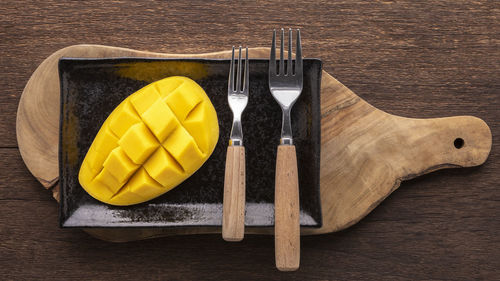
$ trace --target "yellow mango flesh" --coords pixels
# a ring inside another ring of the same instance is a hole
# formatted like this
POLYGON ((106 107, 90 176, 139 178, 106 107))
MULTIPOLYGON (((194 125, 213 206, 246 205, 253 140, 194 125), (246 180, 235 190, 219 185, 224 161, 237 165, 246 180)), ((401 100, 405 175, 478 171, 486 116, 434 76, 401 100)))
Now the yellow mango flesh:
POLYGON ((174 76, 150 84, 129 96, 110 114, 100 129, 85 157, 79 172, 79 182, 88 193, 96 199, 109 204, 122 206, 141 203, 159 196, 175 187, 199 169, 212 153, 218 140, 219 130, 215 109, 203 89, 194 81, 186 77, 174 76))

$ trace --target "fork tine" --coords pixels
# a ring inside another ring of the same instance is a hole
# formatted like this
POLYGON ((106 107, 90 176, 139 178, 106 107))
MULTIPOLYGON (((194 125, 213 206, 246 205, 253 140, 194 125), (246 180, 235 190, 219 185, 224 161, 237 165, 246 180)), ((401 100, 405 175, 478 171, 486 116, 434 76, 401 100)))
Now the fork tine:
POLYGON ((237 75, 236 90, 237 92, 241 91, 241 46, 239 46, 238 62, 237 75))
POLYGON ((273 34, 271 50, 270 54, 269 69, 269 74, 277 75, 276 74, 276 29, 274 29, 273 34))
POLYGON ((302 53, 301 44, 300 29, 297 29, 297 39, 296 56, 295 73, 301 75, 303 66, 302 63, 302 53))
POLYGON ((247 91, 248 93, 249 87, 249 69, 248 52, 248 47, 246 47, 245 67, 244 74, 244 82, 243 89, 247 91))
POLYGON ((283 75, 285 74, 284 67, 284 34, 284 30, 285 29, 281 28, 281 37, 280 52, 280 56, 279 71, 279 75, 283 75))
POLYGON ((292 59, 292 30, 293 29, 289 28, 289 32, 288 49, 288 54, 287 71, 287 75, 290 76, 292 75, 292 68, 293 64, 292 59))
POLYGON ((235 50, 233 45, 232 50, 232 56, 230 64, 229 76, 228 81, 228 91, 234 91, 234 50, 235 50))

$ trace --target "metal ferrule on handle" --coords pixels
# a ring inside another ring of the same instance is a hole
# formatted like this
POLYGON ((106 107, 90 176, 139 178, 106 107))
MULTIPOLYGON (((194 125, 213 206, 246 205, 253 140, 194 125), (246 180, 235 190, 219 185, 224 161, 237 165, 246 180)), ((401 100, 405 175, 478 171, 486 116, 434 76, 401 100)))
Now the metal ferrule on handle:
POLYGON ((242 49, 240 45, 239 49, 237 66, 235 65, 234 48, 233 46, 228 83, 228 103, 233 114, 233 120, 229 143, 230 146, 243 146, 243 136, 241 120, 241 116, 248 102, 249 82, 248 48, 246 48, 244 71, 242 76, 242 61, 241 57, 242 49), (236 82, 235 79, 235 71, 236 73, 236 82))
POLYGON ((284 30, 281 28, 281 41, 279 65, 278 72, 276 66, 276 31, 273 32, 273 37, 269 65, 269 90, 282 109, 283 117, 280 144, 278 148, 276 160, 275 195, 275 253, 276 267, 282 271, 292 271, 298 269, 300 262, 300 210, 298 176, 296 150, 293 143, 290 111, 293 105, 301 93, 303 85, 303 76, 300 37, 300 31, 297 30, 297 48, 295 64, 295 71, 291 71, 294 65, 292 59, 292 30, 289 29, 288 59, 285 72, 284 53, 284 30))
POLYGON ((225 241, 241 241, 244 236, 246 175, 245 166, 245 149, 243 145, 243 135, 241 119, 242 114, 248 102, 249 86, 249 78, 248 47, 246 51, 245 65, 243 75, 242 74, 241 45, 239 48, 238 61, 236 73, 236 84, 235 81, 235 69, 234 46, 233 48, 228 81, 228 103, 233 113, 233 120, 228 149, 227 147, 224 187, 223 204, 222 236, 225 241))
POLYGON ((291 123, 291 119, 290 115, 291 109, 291 105, 290 107, 281 109, 283 113, 282 122, 282 126, 280 144, 283 145, 293 145, 293 141, 291 123))
POLYGON ((232 146, 242 146, 243 144, 243 136, 241 120, 241 116, 237 116, 235 115, 233 119, 233 122, 230 136, 229 145, 232 146))

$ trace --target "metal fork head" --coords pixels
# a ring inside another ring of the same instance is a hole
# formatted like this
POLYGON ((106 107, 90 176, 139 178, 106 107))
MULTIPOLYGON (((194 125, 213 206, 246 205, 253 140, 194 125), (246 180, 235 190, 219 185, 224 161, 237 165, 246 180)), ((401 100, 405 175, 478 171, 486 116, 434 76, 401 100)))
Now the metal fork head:
POLYGON ((281 32, 280 57, 278 70, 276 67, 276 30, 274 30, 269 65, 269 86, 272 94, 279 104, 286 107, 291 107, 300 94, 303 83, 303 67, 301 43, 300 30, 297 28, 296 56, 295 61, 295 69, 293 69, 292 50, 292 29, 289 29, 288 52, 288 60, 286 66, 286 70, 285 72, 284 53, 284 30, 282 27, 281 32))
POLYGON ((296 56, 294 65, 292 58, 292 29, 288 29, 288 59, 285 72, 284 53, 284 30, 282 27, 281 32, 280 57, 278 70, 276 67, 276 30, 274 30, 270 55, 269 68, 269 86, 271 93, 282 109, 283 113, 283 117, 281 137, 281 144, 292 144, 292 134, 290 116, 290 112, 293 105, 301 93, 303 86, 303 67, 301 43, 300 30, 297 28, 296 56))
POLYGON ((249 72, 248 51, 248 47, 246 47, 245 67, 242 80, 241 74, 242 62, 241 55, 242 48, 240 45, 239 50, 236 74, 236 84, 235 81, 235 56, 234 58, 235 49, 233 45, 232 52, 232 58, 230 64, 228 83, 228 102, 233 114, 233 121, 230 138, 230 145, 242 145, 243 141, 243 135, 241 121, 241 116, 248 102, 249 88, 249 72))

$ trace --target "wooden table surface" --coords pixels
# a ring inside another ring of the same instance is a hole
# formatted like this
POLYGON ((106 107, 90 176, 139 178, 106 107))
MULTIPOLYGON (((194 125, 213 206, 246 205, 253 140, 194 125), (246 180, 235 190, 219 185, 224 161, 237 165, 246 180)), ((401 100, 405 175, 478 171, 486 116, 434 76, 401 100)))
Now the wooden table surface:
POLYGON ((299 280, 318 279, 322 280, 495 279, 500 276, 500 87, 500 7, 497 1, 364 1, 307 1, 301 4, 258 1, 241 4, 170 1, 163 3, 152 1, 97 1, 75 2, 3 0, 0 6, 0 67, 2 71, 0 82, 0 263, 0 279, 15 280, 29 279, 94 280, 186 279, 299 280), (419 118, 461 115, 474 115, 486 121, 492 130, 493 144, 490 156, 484 165, 475 168, 443 170, 406 182, 361 222, 340 233, 302 238, 301 270, 291 273, 278 272, 274 265, 274 237, 248 235, 241 243, 227 243, 218 235, 199 235, 171 237, 120 244, 107 243, 93 238, 78 229, 59 229, 58 224, 58 208, 49 191, 45 191, 24 166, 17 147, 15 131, 16 109, 24 86, 33 71, 51 53, 68 45, 90 43, 169 53, 195 53, 225 50, 234 45, 269 46, 272 30, 279 27, 301 27, 304 56, 321 58, 327 71, 374 106, 393 114, 419 118))

